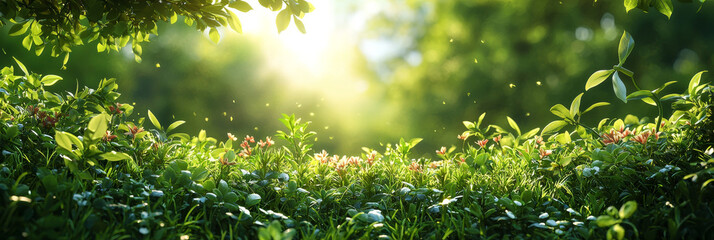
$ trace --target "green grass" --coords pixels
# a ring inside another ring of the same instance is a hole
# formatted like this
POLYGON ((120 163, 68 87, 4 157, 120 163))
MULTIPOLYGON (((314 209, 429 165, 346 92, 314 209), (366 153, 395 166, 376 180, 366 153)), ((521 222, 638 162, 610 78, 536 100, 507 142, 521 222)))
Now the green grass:
POLYGON ((182 122, 162 126, 150 111, 147 118, 132 119, 132 105, 118 103, 115 80, 105 80, 94 90, 87 88, 75 93, 54 93, 45 91, 40 75, 28 72, 17 77, 13 68, 8 66, 1 71, 0 118, 0 234, 8 239, 32 238, 88 239, 291 239, 532 239, 600 239, 604 238, 693 239, 714 238, 714 188, 711 183, 714 171, 711 90, 709 84, 699 84, 678 99, 679 109, 659 127, 659 137, 642 135, 656 130, 654 121, 633 116, 604 120, 595 128, 587 129, 579 122, 545 135, 535 129, 522 134, 516 123, 509 119, 510 131, 495 125, 481 127, 484 115, 474 122, 465 122, 465 139, 454 139, 451 148, 438 149, 433 159, 413 159, 411 150, 421 139, 403 140, 379 150, 367 149, 358 157, 332 155, 312 147, 309 124, 287 114, 281 120, 287 128, 273 136, 237 138, 231 135, 210 137, 201 132, 194 136, 176 131, 182 122), (621 138, 609 143, 605 134, 621 138))

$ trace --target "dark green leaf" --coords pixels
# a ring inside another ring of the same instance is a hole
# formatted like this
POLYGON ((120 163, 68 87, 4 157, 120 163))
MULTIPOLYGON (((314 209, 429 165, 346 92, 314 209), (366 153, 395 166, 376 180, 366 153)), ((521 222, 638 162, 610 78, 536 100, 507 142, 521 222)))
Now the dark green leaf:
POLYGON ((259 203, 261 200, 262 199, 260 195, 253 193, 251 194, 249 194, 246 198, 246 207, 250 207, 255 205, 259 203))

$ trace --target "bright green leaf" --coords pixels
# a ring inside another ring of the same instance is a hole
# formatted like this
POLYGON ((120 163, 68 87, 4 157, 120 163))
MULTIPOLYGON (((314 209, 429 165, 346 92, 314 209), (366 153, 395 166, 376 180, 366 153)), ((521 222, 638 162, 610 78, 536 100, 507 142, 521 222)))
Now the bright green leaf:
POLYGON ((634 100, 638 100, 651 97, 651 92, 647 90, 640 90, 629 94, 626 99, 631 101, 634 100))
POLYGON ((597 86, 598 85, 607 79, 615 70, 611 69, 609 70, 601 70, 597 71, 591 75, 588 79, 586 83, 585 89, 586 91, 593 87, 597 86))
POLYGON ((595 108, 602 106, 605 106, 611 104, 607 102, 599 102, 597 103, 596 103, 587 108, 586 110, 581 113, 582 114, 586 113, 594 109, 595 108))
POLYGON ((102 138, 106 133, 108 126, 107 128, 107 123, 108 119, 106 114, 100 114, 98 115, 93 117, 89 122, 88 128, 92 133, 91 138, 92 140, 96 140, 102 138))
POLYGON ((628 218, 636 211, 637 207, 637 203, 634 201, 629 201, 622 205, 619 211, 619 216, 621 219, 625 219, 628 218))
POLYGON ((580 107, 581 101, 581 99, 584 93, 580 93, 571 103, 570 108, 570 112, 571 116, 575 116, 578 115, 580 107))
POLYGON ((147 114, 151 122, 157 129, 161 130, 162 128, 159 121, 157 119, 154 115, 149 109, 147 113, 147 114))
POLYGON ((230 27, 235 31, 238 33, 242 33, 242 27, 239 19, 237 15, 232 11, 226 11, 230 14, 229 23, 230 27))
POLYGON ((201 142, 205 141, 206 139, 206 131, 202 129, 201 129, 198 135, 198 141, 201 142))
POLYGON ((9 31, 9 36, 18 36, 24 34, 28 29, 33 21, 34 20, 30 20, 23 23, 17 23, 12 26, 9 31))
POLYGON ((569 110, 565 108, 562 104, 557 104, 552 107, 551 107, 550 111, 555 115, 564 119, 573 119, 573 116, 571 115, 569 110))
POLYGON ((479 116, 478 121, 476 124, 476 128, 480 128, 480 126, 482 122, 485 117, 486 113, 485 112, 483 113, 479 116))
POLYGON ((22 43, 23 47, 27 49, 28 50, 30 50, 32 46, 32 39, 31 35, 27 35, 23 40, 22 43))
POLYGON ((637 0, 625 0, 624 3, 625 9, 626 7, 626 12, 629 13, 629 11, 637 7, 639 1, 637 0))
POLYGON ((74 148, 72 148, 72 143, 68 136, 67 136, 65 132, 57 131, 56 130, 55 137, 54 136, 56 144, 57 142, 58 147, 60 147, 70 151, 74 148))
POLYGON ((209 32, 209 36, 210 40, 216 44, 218 44, 219 41, 221 37, 220 34, 216 28, 210 28, 209 32))
POLYGON ((694 96, 695 94, 695 90, 699 84, 703 73, 707 72, 706 69, 705 71, 701 71, 694 75, 690 81, 688 88, 688 92, 690 96, 694 96))
POLYGON ((619 43, 618 52, 619 61, 620 65, 624 63, 629 55, 632 51, 634 47, 634 40, 630 34, 628 32, 624 31, 619 43))
POLYGON ((672 13, 673 7, 671 0, 654 0, 654 7, 661 13, 668 17, 668 19, 670 18, 672 13))
POLYGON ((25 75, 28 76, 29 74, 24 64, 19 61, 19 60, 14 57, 13 58, 16 62, 25 75))
POLYGON ((558 131, 559 130, 568 125, 568 124, 566 121, 562 120, 555 120, 544 127, 541 133, 541 135, 544 135, 549 133, 558 131))
POLYGON ((232 8, 233 8, 242 12, 247 12, 253 9, 248 3, 240 0, 239 0, 227 5, 232 8))
POLYGON ((521 133, 521 132, 518 126, 515 121, 511 118, 507 116, 507 120, 509 125, 512 129, 516 130, 517 133, 520 137, 521 133))
POLYGON ((170 24, 174 24, 177 21, 178 17, 177 13, 175 12, 173 12, 172 16, 170 18, 170 24))
POLYGON ((288 26, 290 22, 290 16, 291 14, 289 8, 287 8, 279 12, 276 18, 276 23, 278 30, 279 33, 285 30, 288 26))
POLYGON ((475 124, 473 122, 467 121, 463 121, 463 125, 468 129, 471 130, 475 128, 475 124))
POLYGON ((613 232, 614 233, 609 233, 607 234, 618 240, 622 240, 624 238, 625 232, 624 228, 619 224, 617 224, 608 230, 613 232))
POLYGON ((606 215, 601 215, 603 216, 599 216, 596 220, 596 224, 600 227, 608 227, 621 222, 622 221, 614 218, 614 217, 606 215))
POLYGON ((612 79, 613 89, 617 97, 625 103, 627 103, 626 87, 620 78, 618 72, 614 72, 612 79))
POLYGON ((176 121, 169 125, 169 126, 166 131, 167 133, 172 131, 174 129, 185 123, 185 121, 181 120, 177 121, 176 121))
POLYGON ((132 157, 130 156, 126 153, 120 152, 112 151, 100 155, 101 158, 106 160, 109 161, 117 161, 132 160, 132 157))
POLYGON ((62 77, 55 75, 46 75, 39 81, 45 86, 51 86, 55 84, 58 81, 63 79, 62 77))

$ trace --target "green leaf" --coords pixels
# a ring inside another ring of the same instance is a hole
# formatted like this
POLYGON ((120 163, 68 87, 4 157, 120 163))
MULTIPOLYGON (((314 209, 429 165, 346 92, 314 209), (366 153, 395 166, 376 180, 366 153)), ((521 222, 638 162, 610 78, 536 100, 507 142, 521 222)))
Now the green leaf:
POLYGON ((463 125, 468 129, 471 130, 475 128, 475 124, 473 122, 467 121, 463 121, 463 125))
POLYGON ((516 130, 517 133, 520 137, 521 133, 521 132, 518 126, 515 121, 511 118, 507 116, 507 120, 509 124, 509 125, 512 129, 516 130))
POLYGON ((198 135, 198 141, 201 142, 205 141, 206 139, 206 131, 202 129, 201 129, 198 135))
POLYGON ((159 122, 152 112, 149 109, 147 113, 147 114, 151 122, 157 129, 161 130, 162 128, 159 122))
POLYGON ((288 26, 290 22, 290 16, 291 14, 289 8, 287 8, 279 12, 276 18, 276 23, 278 30, 279 33, 285 30, 288 26))
POLYGON ((614 217, 606 215, 601 215, 603 216, 599 216, 596 220, 596 224, 600 227, 608 227, 621 222, 622 221, 614 218, 614 217))
POLYGON ((555 120, 544 127, 541 133, 541 135, 544 135, 549 133, 558 131, 559 130, 568 125, 568 124, 566 121, 562 120, 555 120))
POLYGON ((108 119, 106 114, 100 114, 98 115, 93 117, 89 122, 88 128, 92 133, 91 138, 92 140, 96 140, 101 138, 106 134, 107 128, 107 123, 108 119))
POLYGON ((678 81, 671 81, 667 82, 660 87, 652 91, 656 94, 660 93, 663 90, 668 86, 677 82, 678 81))
POLYGON ((243 1, 239 0, 229 4, 228 6, 242 12, 247 12, 253 9, 249 4, 243 1))
POLYGON ((557 141, 562 144, 566 144, 572 142, 572 140, 568 131, 563 132, 565 133, 559 134, 555 137, 556 141, 557 141))
POLYGON ((409 144, 410 148, 412 148, 422 141, 424 139, 422 138, 414 138, 409 140, 409 144))
POLYGON ((668 17, 668 20, 671 16, 673 7, 671 0, 654 0, 654 7, 661 13, 668 17))
POLYGON ((690 96, 694 96, 696 88, 698 87, 703 73, 707 72, 706 69, 705 71, 701 71, 694 75, 690 81, 688 88, 688 92, 690 96))
POLYGON ((14 57, 13 58, 16 62, 20 68, 26 76, 29 76, 29 74, 24 64, 22 64, 19 60, 14 57))
POLYGON ((624 228, 621 225, 617 224, 608 230, 608 238, 613 238, 618 240, 622 240, 624 238, 625 232, 624 228))
POLYGON ((220 34, 216 28, 210 28, 209 32, 209 36, 210 40, 214 42, 216 44, 218 44, 219 41, 221 36, 220 35, 220 34))
POLYGON ((629 13, 629 11, 637 7, 639 1, 637 0, 625 0, 624 3, 625 9, 626 7, 626 12, 629 13))
POLYGON ((631 101, 634 100, 638 100, 648 98, 652 97, 651 96, 651 92, 647 90, 640 90, 629 94, 626 99, 631 101))
POLYGON ((521 139, 528 139, 536 135, 540 129, 541 128, 537 128, 533 129, 520 136, 521 139))
POLYGON ((619 43, 618 51, 619 63, 621 65, 625 62, 627 58, 632 51, 634 47, 634 41, 632 37, 628 32, 624 31, 619 43))
POLYGON ((581 115, 586 113, 594 109, 595 108, 602 106, 605 106, 611 104, 607 102, 599 102, 597 103, 596 103, 587 108, 586 110, 581 113, 581 115))
POLYGON ((637 207, 637 203, 634 201, 629 201, 624 204, 621 207, 619 211, 619 217, 622 219, 626 219, 630 217, 636 211, 637 207))
POLYGON ((48 192, 52 192, 56 191, 58 186, 57 177, 54 175, 47 175, 43 177, 42 177, 41 181, 43 185, 48 192))
POLYGON ((550 111, 555 115, 564 119, 568 119, 572 120, 573 118, 568 109, 567 109, 561 104, 557 104, 552 107, 551 107, 550 111))
POLYGON ((614 72, 612 79, 613 89, 617 97, 625 103, 627 103, 626 87, 620 78, 618 72, 614 72))
POLYGON ((476 124, 476 128, 480 128, 480 126, 482 122, 485 117, 486 113, 485 112, 483 113, 479 116, 478 122, 476 124))
POLYGON ((56 144, 57 142, 57 146, 70 151, 74 148, 72 148, 72 143, 68 136, 67 136, 65 132, 57 131, 56 130, 55 137, 54 136, 56 144))
POLYGON ((24 34, 28 29, 33 21, 34 20, 30 20, 23 23, 17 23, 12 26, 9 31, 9 36, 18 36, 24 34))
POLYGON ((230 11, 226 11, 230 14, 229 23, 230 27, 235 31, 238 33, 242 33, 242 27, 240 21, 238 17, 234 12, 229 10, 230 11))
POLYGON ((45 75, 40 81, 43 85, 44 86, 51 86, 55 84, 58 81, 63 79, 62 77, 55 75, 45 75))
POLYGON ((581 103, 581 99, 584 93, 580 93, 571 103, 570 108, 570 112, 571 116, 575 116, 579 114, 580 105, 581 103))
POLYGON ((478 165, 479 166, 483 166, 489 158, 491 156, 487 153, 482 153, 478 155, 477 155, 474 160, 474 163, 478 165))
POLYGON ((609 70, 601 70, 597 71, 591 75, 588 79, 586 83, 585 89, 586 91, 593 87, 597 86, 598 85, 607 79, 615 70, 611 69, 609 70))
POLYGON ((301 20, 300 20, 295 16, 293 16, 293 21, 294 21, 296 26, 301 33, 305 34, 306 32, 305 26, 304 25, 301 20))
POLYGON ((106 160, 109 161, 117 161, 132 160, 131 156, 128 155, 128 154, 121 152, 112 151, 100 155, 101 158, 106 160))
POLYGON ((177 12, 173 12, 172 16, 170 18, 170 24, 175 24, 173 23, 177 22, 178 16, 176 13, 177 12))
POLYGON ((30 50, 32 46, 32 39, 31 35, 27 35, 23 40, 22 43, 23 47, 27 49, 28 50, 30 50))
POLYGON ((262 199, 260 195, 253 193, 251 194, 249 194, 246 199, 246 207, 250 207, 255 205, 259 203, 261 200, 262 199))
POLYGON ((174 129, 185 123, 185 121, 181 120, 177 121, 176 121, 169 125, 169 126, 166 131, 167 133, 172 131, 174 129))

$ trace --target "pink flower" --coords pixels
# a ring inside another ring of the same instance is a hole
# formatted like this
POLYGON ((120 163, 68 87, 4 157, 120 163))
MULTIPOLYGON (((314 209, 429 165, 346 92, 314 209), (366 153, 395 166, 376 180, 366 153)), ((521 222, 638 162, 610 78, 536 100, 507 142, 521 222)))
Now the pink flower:
POLYGON ((539 155, 541 159, 552 154, 552 150, 547 150, 539 149, 539 155))
POLYGON ((420 165, 416 162, 412 162, 409 166, 408 169, 415 172, 422 172, 422 169, 420 165))
POLYGON ((482 148, 488 143, 488 139, 483 139, 485 140, 481 140, 477 141, 477 144, 482 148))
POLYGON ((267 148, 268 147, 269 147, 275 144, 275 143, 270 137, 266 137, 267 148))
POLYGON ((499 143, 502 137, 503 136, 499 135, 493 138, 493 140, 494 142, 499 143))
POLYGON ((254 137, 247 135, 246 134, 245 140, 246 142, 255 143, 254 137))
POLYGON ((469 133, 467 132, 465 132, 459 135, 457 135, 457 138, 461 140, 465 140, 469 137, 469 133))

